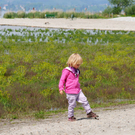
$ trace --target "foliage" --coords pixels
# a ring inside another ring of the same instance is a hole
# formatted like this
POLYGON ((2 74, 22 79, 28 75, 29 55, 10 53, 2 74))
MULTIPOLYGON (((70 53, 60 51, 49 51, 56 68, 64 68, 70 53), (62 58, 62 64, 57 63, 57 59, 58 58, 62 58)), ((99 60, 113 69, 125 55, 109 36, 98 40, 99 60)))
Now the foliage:
POLYGON ((123 9, 124 8, 129 6, 133 4, 133 0, 109 0, 109 2, 113 5, 115 6, 113 7, 118 7, 123 9))
POLYGON ((16 16, 19 18, 25 18, 25 12, 21 11, 18 11, 16 16))
POLYGON ((73 12, 75 11, 70 12, 54 11, 43 11, 45 12, 32 11, 28 13, 22 12, 18 11, 20 12, 14 13, 16 12, 6 12, 3 17, 6 18, 45 18, 45 14, 51 14, 55 15, 55 18, 71 18, 72 13, 74 16, 74 18, 88 18, 86 19, 93 18, 101 18, 105 17, 101 15, 103 14, 98 13, 95 13, 93 14, 89 12, 73 12))
POLYGON ((22 28, 24 29, 6 29, 0 30, 0 105, 1 109, 0 112, 0 116, 3 117, 3 115, 13 114, 12 118, 18 118, 18 114, 23 113, 34 112, 34 116, 37 118, 44 118, 44 113, 56 109, 67 108, 67 104, 66 95, 61 96, 58 91, 58 85, 62 70, 62 69, 66 67, 66 62, 69 56, 73 53, 79 53, 83 59, 83 63, 80 68, 81 71, 80 78, 81 87, 91 104, 95 104, 92 106, 100 106, 104 102, 109 104, 114 103, 118 100, 122 101, 129 100, 133 100, 135 97, 135 48, 135 32, 119 31, 103 31, 95 30, 91 31, 85 30, 61 30, 41 29, 37 29, 31 30, 22 28))
POLYGON ((112 8, 108 6, 103 12, 102 11, 103 16, 107 16, 112 13, 113 13, 113 8, 112 8))
POLYGON ((9 12, 3 15, 5 16, 2 17, 7 18, 16 18, 17 14, 14 12, 9 12))
POLYGON ((120 14, 120 13, 122 9, 121 7, 114 7, 113 9, 113 13, 116 14, 120 14))
POLYGON ((133 0, 109 0, 109 1, 113 6, 113 12, 114 14, 118 14, 122 11, 121 10, 126 8, 127 7, 132 5, 133 4, 133 0))
POLYGON ((40 111, 35 113, 35 118, 40 119, 44 119, 45 112, 44 111, 40 111))
POLYGON ((126 15, 135 15, 135 5, 131 5, 133 6, 126 7, 125 10, 124 10, 126 15))

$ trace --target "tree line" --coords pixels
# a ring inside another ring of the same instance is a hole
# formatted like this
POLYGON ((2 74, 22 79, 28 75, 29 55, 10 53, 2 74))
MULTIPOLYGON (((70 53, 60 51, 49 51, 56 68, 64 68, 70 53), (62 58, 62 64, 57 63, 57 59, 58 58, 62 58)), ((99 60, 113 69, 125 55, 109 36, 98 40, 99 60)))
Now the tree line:
POLYGON ((105 12, 114 13, 115 14, 119 14, 122 10, 125 11, 126 16, 127 15, 134 15, 135 13, 135 1, 133 0, 108 0, 109 2, 112 6, 113 7, 108 7, 103 11, 105 12))

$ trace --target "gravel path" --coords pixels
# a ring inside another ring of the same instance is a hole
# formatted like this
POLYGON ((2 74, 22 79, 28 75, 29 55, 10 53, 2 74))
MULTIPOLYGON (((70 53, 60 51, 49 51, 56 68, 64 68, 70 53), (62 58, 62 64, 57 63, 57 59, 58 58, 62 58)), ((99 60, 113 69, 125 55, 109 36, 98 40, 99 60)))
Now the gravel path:
POLYGON ((114 18, 108 20, 122 21, 133 22, 135 22, 135 17, 117 17, 119 18, 114 18))
POLYGON ((91 135, 135 135, 135 103, 131 105, 117 106, 113 107, 103 108, 94 109, 94 111, 98 114, 100 119, 99 120, 93 119, 87 119, 84 111, 80 110, 81 111, 75 111, 75 116, 77 117, 77 121, 73 122, 71 122, 67 121, 67 112, 63 114, 59 114, 49 118, 50 119, 45 119, 37 121, 31 120, 16 120, 9 122, 1 122, 0 129, 0 135, 91 135))
POLYGON ((56 28, 73 29, 91 29, 108 30, 120 30, 131 31, 135 31, 135 17, 118 17, 120 18, 104 19, 82 19, 76 18, 72 20, 70 19, 57 18, 53 19, 27 19, 29 18, 21 19, 8 19, 0 18, 0 25, 18 26, 27 26, 34 27, 51 28, 56 28))

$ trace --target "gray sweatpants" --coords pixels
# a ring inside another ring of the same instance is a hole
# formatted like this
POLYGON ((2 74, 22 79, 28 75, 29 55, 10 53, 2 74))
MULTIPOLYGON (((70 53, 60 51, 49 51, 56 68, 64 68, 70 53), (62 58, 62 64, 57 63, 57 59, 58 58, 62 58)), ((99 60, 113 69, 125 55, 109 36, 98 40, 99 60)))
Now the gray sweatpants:
POLYGON ((68 107, 68 117, 70 117, 74 116, 74 109, 76 106, 76 101, 80 103, 82 103, 82 105, 85 110, 87 114, 92 111, 92 110, 88 102, 86 97, 85 96, 81 90, 79 93, 80 94, 66 94, 68 101, 69 106, 68 107))

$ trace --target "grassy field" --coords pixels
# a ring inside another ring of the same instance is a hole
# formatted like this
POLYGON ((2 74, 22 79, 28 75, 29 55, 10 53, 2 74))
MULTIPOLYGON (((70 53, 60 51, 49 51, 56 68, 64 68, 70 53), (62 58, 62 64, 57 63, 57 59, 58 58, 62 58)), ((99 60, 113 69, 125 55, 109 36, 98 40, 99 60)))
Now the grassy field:
POLYGON ((69 56, 73 53, 79 53, 83 59, 83 63, 80 68, 81 72, 80 79, 81 88, 87 97, 92 107, 100 107, 110 105, 129 103, 134 103, 135 93, 135 32, 117 31, 101 31, 95 30, 91 31, 81 30, 57 30, 41 29, 35 30, 21 29, 17 30, 5 29, 0 31, 0 109, 0 118, 18 118, 22 115, 34 116, 37 118, 44 118, 50 111, 55 112, 63 111, 61 109, 67 109, 68 104, 65 95, 61 96, 58 90, 58 85, 62 70, 67 66, 66 63, 69 56))

